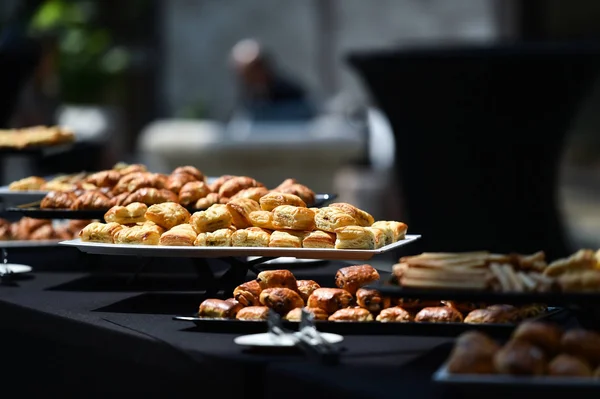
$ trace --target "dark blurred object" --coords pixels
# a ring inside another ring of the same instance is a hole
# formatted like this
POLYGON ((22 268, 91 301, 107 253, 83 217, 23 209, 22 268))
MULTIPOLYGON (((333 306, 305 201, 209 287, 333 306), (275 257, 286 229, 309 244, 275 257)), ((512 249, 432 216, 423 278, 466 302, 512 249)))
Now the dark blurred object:
POLYGON ((423 251, 460 251, 485 249, 502 253, 545 251, 550 259, 569 254, 557 205, 557 174, 567 128, 585 91, 596 77, 600 61, 600 47, 584 45, 535 45, 531 44, 485 48, 439 49, 375 53, 350 56, 350 62, 358 70, 392 125, 396 139, 396 165, 406 207, 406 220, 412 232, 423 234, 423 251))
POLYGON ((236 44, 232 51, 232 60, 235 72, 238 76, 241 87, 241 111, 246 113, 248 118, 253 121, 276 121, 305 120, 314 117, 314 111, 306 96, 305 92, 299 85, 276 70, 273 60, 266 55, 257 41, 250 39, 246 39, 236 44))

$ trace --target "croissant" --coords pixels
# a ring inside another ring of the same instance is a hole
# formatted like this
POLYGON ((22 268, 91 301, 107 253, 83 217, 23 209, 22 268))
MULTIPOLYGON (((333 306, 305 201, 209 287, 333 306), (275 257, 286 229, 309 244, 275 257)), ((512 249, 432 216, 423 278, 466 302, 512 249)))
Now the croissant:
POLYGON ((315 203, 315 193, 311 189, 304 185, 298 184, 293 184, 288 186, 280 187, 276 190, 279 192, 292 194, 296 195, 302 199, 306 204, 311 205, 315 203))
POLYGON ((136 179, 145 177, 149 173, 143 172, 134 172, 123 176, 116 184, 113 189, 113 194, 118 194, 129 191, 128 187, 131 182, 136 179))
POLYGON ((43 209, 70 209, 73 205, 77 198, 75 194, 71 192, 65 192, 51 191, 45 196, 41 202, 40 207, 43 209))
POLYGON ((209 187, 213 193, 218 193, 221 187, 225 182, 234 178, 238 176, 232 175, 222 175, 211 183, 209 187))
POLYGON ((106 209, 110 208, 110 199, 99 191, 89 191, 85 192, 75 200, 71 208, 71 209, 76 210, 87 210, 106 209))
POLYGON ((85 179, 86 182, 94 185, 97 187, 114 187, 118 183, 122 176, 118 171, 112 170, 106 170, 108 171, 103 171, 92 174, 85 179))
POLYGON ((113 167, 113 169, 118 171, 122 176, 128 175, 133 173, 146 172, 147 172, 147 169, 145 165, 141 164, 133 164, 129 165, 123 164, 118 164, 113 167))
POLYGON ((215 204, 219 204, 220 203, 219 199, 219 195, 216 193, 209 193, 207 196, 198 200, 195 205, 195 208, 201 210, 206 209, 215 204))
POLYGON ((230 200, 234 200, 242 198, 246 198, 251 199, 258 202, 260 199, 262 197, 269 193, 269 190, 265 187, 252 187, 250 188, 244 189, 238 192, 232 196, 230 200))
POLYGON ((183 186, 187 183, 195 181, 198 181, 196 177, 190 174, 186 173, 181 173, 177 174, 171 174, 167 179, 166 183, 165 188, 177 194, 178 194, 183 186))
POLYGON ((111 206, 123 205, 129 196, 130 194, 129 192, 125 192, 117 195, 114 195, 110 200, 110 206, 113 207, 111 206))
POLYGON ((131 180, 127 185, 126 191, 130 192, 134 192, 141 188, 149 187, 161 189, 165 187, 167 178, 162 175, 158 174, 145 174, 144 176, 140 176, 136 178, 131 180))
POLYGON ((129 195, 122 205, 127 205, 134 202, 141 202, 147 205, 151 205, 166 202, 177 202, 178 198, 177 195, 170 191, 165 189, 147 188, 142 188, 134 192, 129 195))
POLYGON ((247 188, 264 186, 263 184, 250 177, 243 176, 239 176, 226 181, 219 189, 219 193, 220 197, 225 198, 230 198, 237 193, 242 190, 247 188))
POLYGON ((207 196, 211 191, 207 184, 203 181, 193 181, 187 183, 183 186, 179 192, 179 202, 181 205, 188 206, 192 204, 196 204, 198 200, 207 196))
POLYGON ((54 230, 53 226, 50 224, 46 224, 33 231, 28 238, 30 240, 45 240, 54 239, 58 236, 54 230))
POLYGON ((193 176, 196 180, 204 182, 205 180, 205 175, 198 169, 192 166, 182 166, 175 168, 171 174, 171 175, 186 174, 193 176))

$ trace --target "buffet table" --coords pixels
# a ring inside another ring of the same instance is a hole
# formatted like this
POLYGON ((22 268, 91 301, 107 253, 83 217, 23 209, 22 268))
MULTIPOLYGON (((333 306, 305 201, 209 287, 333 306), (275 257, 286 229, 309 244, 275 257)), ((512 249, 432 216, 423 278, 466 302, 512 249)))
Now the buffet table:
MULTIPOLYGON (((107 287, 105 277, 82 272, 36 272, 26 279, 16 279, 17 286, 0 286, 0 313, 4 318, 0 331, 6 347, 1 368, 3 377, 21 392, 73 394, 111 394, 124 392, 151 395, 184 393, 205 387, 218 390, 221 397, 274 397, 286 392, 286 397, 298 397, 313 385, 329 397, 385 397, 394 395, 389 386, 405 383, 415 389, 415 395, 432 397, 435 393, 430 390, 430 374, 447 354, 449 338, 386 336, 346 336, 343 345, 347 348, 338 367, 321 367, 296 354, 268 353, 249 353, 232 342, 235 334, 209 333, 196 331, 194 325, 172 320, 172 315, 195 311, 198 292, 148 291, 128 291, 107 287), (444 353, 422 367, 412 367, 407 372, 403 367, 441 344, 444 353), (362 378, 348 378, 355 373, 362 378), (94 288, 93 280, 98 280, 98 287, 94 288), (29 382, 34 374, 36 383, 29 382)), ((341 264, 332 261, 330 266, 296 271, 299 276, 331 275, 341 264)))

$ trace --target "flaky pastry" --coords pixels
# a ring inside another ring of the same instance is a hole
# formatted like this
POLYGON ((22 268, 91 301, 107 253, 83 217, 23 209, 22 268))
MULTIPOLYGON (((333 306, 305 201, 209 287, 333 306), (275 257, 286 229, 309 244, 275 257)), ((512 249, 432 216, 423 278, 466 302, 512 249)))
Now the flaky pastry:
POLYGON ((260 204, 254 200, 247 198, 237 198, 229 201, 226 206, 230 213, 232 217, 232 223, 236 228, 241 229, 253 226, 248 215, 252 212, 260 210, 260 204))
POLYGON ((159 245, 166 246, 193 246, 197 236, 197 234, 194 230, 191 225, 185 223, 174 226, 170 229, 162 234, 159 241, 159 245))
POLYGON ((328 206, 330 207, 337 208, 353 217, 356 221, 358 225, 365 227, 371 226, 374 222, 374 219, 372 215, 365 211, 360 209, 355 206, 348 203, 333 203, 328 206))
POLYGON ((252 227, 244 229, 236 230, 232 235, 232 246, 237 247, 268 247, 270 239, 270 234, 267 230, 256 227, 252 227))
POLYGON ((303 240, 302 246, 305 248, 334 248, 336 238, 335 234, 319 230, 315 230, 307 233, 303 240))
POLYGON ((321 208, 316 208, 314 218, 316 230, 317 229, 329 232, 335 232, 336 229, 348 226, 353 226, 358 224, 355 218, 349 214, 338 208, 328 207, 321 208))
POLYGON ((82 241, 90 242, 111 243, 115 243, 115 235, 124 228, 122 225, 113 222, 109 223, 104 223, 94 222, 89 224, 80 231, 79 235, 82 241))
POLYGON ((301 207, 306 207, 306 203, 299 197, 297 195, 273 191, 267 194, 266 194, 260 198, 259 202, 262 210, 271 211, 277 207, 283 205, 289 205, 301 207))
POLYGON ((219 229, 213 232, 207 232, 199 233, 195 239, 194 246, 224 247, 232 246, 232 235, 235 230, 232 228, 226 228, 222 229, 219 229))
POLYGON ((232 224, 233 218, 226 205, 220 204, 215 204, 203 211, 195 212, 190 218, 189 222, 197 233, 212 232, 221 229, 229 228, 232 224))
POLYGON ((148 208, 145 214, 145 218, 168 230, 178 225, 188 222, 191 216, 188 210, 179 204, 174 202, 163 202, 165 203, 155 204, 148 208))
POLYGON ((124 227, 115 234, 114 239, 115 244, 149 245, 158 245, 161 236, 161 232, 159 229, 145 225, 136 225, 131 227, 124 227))
POLYGON ((104 220, 107 222, 115 222, 121 224, 125 224, 142 223, 146 221, 145 214, 148 208, 145 204, 137 202, 124 206, 114 206, 107 211, 104 216, 104 220))
POLYGON ((273 224, 277 229, 290 230, 309 231, 314 230, 315 225, 314 216, 315 215, 313 210, 308 208, 288 205, 282 205, 273 209, 273 224))

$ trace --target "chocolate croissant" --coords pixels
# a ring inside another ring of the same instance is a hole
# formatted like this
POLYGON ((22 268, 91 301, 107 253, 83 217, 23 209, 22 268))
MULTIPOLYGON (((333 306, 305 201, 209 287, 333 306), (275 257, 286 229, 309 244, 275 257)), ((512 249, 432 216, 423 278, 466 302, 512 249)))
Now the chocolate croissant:
POLYGON ((251 280, 236 287, 233 292, 233 297, 244 306, 257 306, 261 304, 259 298, 262 290, 259 283, 255 280, 251 280))
POLYGON ((286 288, 267 288, 262 291, 259 298, 262 305, 267 306, 283 316, 293 309, 304 306, 304 302, 296 291, 286 288))
POLYGON ((344 289, 353 295, 356 293, 359 288, 375 281, 379 280, 380 276, 377 270, 370 265, 366 264, 361 265, 357 265, 345 267, 338 270, 335 277, 335 283, 337 287, 344 289))

